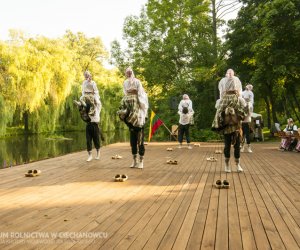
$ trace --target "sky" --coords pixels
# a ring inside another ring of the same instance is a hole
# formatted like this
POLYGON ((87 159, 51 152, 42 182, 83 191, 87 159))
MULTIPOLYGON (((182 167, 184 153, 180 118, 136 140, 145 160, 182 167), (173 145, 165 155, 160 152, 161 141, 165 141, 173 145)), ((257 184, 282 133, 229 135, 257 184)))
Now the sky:
POLYGON ((122 29, 125 18, 130 15, 139 15, 142 7, 148 0, 57 0, 0 0, 0 40, 7 40, 9 37, 9 29, 14 29, 21 30, 30 37, 34 37, 40 35, 50 38, 55 38, 62 37, 67 29, 71 30, 73 33, 82 32, 88 37, 100 37, 106 49, 109 51, 111 42, 116 39, 122 43, 122 29))

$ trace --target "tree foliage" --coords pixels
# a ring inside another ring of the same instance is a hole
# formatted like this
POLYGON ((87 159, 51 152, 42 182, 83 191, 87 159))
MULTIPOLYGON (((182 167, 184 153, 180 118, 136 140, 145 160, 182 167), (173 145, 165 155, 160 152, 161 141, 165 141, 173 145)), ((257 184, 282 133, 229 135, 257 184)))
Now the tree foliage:
POLYGON ((103 122, 103 127, 108 130, 113 129, 121 124, 116 119, 114 123, 108 121, 109 115, 114 117, 122 96, 121 87, 122 80, 116 70, 108 70, 103 67, 103 60, 107 58, 108 54, 104 49, 103 45, 100 38, 88 38, 82 33, 73 34, 70 30, 63 37, 58 39, 49 39, 45 37, 27 38, 21 33, 12 31, 10 41, 0 43, 0 110, 1 114, 0 129, 0 135, 5 134, 6 128, 8 126, 22 127, 26 132, 36 133, 41 132, 48 132, 58 130, 82 129, 84 126, 80 118, 76 107, 74 107, 73 100, 79 98, 81 94, 81 84, 83 80, 83 72, 87 69, 91 71, 100 91, 101 96, 105 101, 108 95, 116 99, 108 104, 103 101, 105 108, 101 115, 103 122))
POLYGON ((123 50, 117 41, 113 42, 112 53, 114 61, 122 72, 126 66, 131 65, 135 70, 138 76, 145 80, 150 94, 151 108, 159 112, 162 117, 171 123, 177 123, 177 109, 171 108, 170 101, 175 100, 179 101, 183 93, 188 93, 193 100, 195 108, 202 114, 198 116, 198 125, 203 127, 208 126, 209 122, 204 116, 211 113, 215 99, 214 94, 214 84, 213 76, 215 73, 215 69, 214 65, 216 61, 214 57, 215 53, 212 43, 213 34, 212 29, 212 20, 210 14, 209 1, 179 0, 167 1, 149 0, 146 6, 141 12, 140 16, 130 16, 126 18, 123 29, 125 38, 128 44, 127 48, 123 50), (207 100, 211 105, 210 107, 202 108, 207 100))
POLYGON ((108 57, 100 38, 87 38, 84 33, 73 33, 68 30, 62 38, 52 39, 44 37, 27 38, 22 32, 12 31, 10 41, 0 41, 0 135, 4 135, 7 127, 20 127, 29 132, 38 132, 53 131, 58 129, 67 130, 84 128, 72 101, 81 95, 81 84, 83 80, 83 72, 87 69, 91 71, 100 91, 103 107, 101 116, 103 130, 113 130, 121 126, 116 113, 122 94, 122 84, 123 78, 120 74, 129 66, 133 67, 136 75, 143 83, 149 95, 150 106, 161 118, 168 125, 178 123, 177 106, 184 92, 192 98, 195 111, 196 129, 209 128, 215 112, 214 105, 218 95, 217 85, 227 68, 233 68, 244 85, 249 82, 254 85, 255 101, 255 112, 263 114, 267 118, 269 127, 274 122, 285 122, 284 119, 291 116, 296 120, 300 120, 300 87, 299 83, 300 69, 300 47, 298 46, 300 34, 300 0, 167 0, 149 0, 138 16, 130 16, 125 19, 123 31, 127 45, 124 49, 118 41, 112 42, 111 57, 112 62, 120 70, 108 70, 103 67, 103 63, 108 57), (242 5, 237 18, 229 22, 225 43, 217 36, 217 31, 224 23, 222 17, 242 5))
POLYGON ((298 44, 300 33, 300 15, 299 10, 300 4, 299 0, 252 1, 251 1, 247 0, 239 13, 238 18, 231 23, 230 30, 228 34, 229 62, 236 67, 245 81, 249 81, 255 86, 255 90, 257 94, 256 98, 264 100, 264 104, 259 108, 261 112, 266 114, 270 126, 272 122, 284 122, 284 118, 292 116, 299 120, 299 90, 299 80, 300 50, 298 44))

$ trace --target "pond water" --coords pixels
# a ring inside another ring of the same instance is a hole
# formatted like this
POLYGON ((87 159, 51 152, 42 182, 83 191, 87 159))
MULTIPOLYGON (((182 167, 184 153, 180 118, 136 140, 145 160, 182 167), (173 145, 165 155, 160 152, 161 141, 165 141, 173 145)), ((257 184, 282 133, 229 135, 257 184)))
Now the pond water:
MULTIPOLYGON (((77 131, 75 132, 62 132, 55 135, 40 134, 38 135, 25 135, 0 139, 0 168, 5 168, 40 160, 59 156, 78 151, 86 150, 86 146, 85 131, 77 131)), ((106 145, 118 142, 125 142, 129 141, 129 135, 128 130, 120 130, 103 133, 104 140, 101 141, 101 145, 106 145)))

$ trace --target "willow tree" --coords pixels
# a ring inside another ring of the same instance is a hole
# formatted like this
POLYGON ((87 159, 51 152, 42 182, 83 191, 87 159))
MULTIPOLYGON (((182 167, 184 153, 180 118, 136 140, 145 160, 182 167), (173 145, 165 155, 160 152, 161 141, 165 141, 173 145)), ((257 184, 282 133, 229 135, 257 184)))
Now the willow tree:
POLYGON ((80 74, 79 78, 81 78, 82 74, 85 70, 89 70, 93 72, 101 71, 103 68, 103 61, 108 59, 108 54, 103 45, 102 40, 98 37, 94 37, 88 38, 84 33, 80 32, 76 33, 76 34, 68 30, 65 34, 63 38, 67 47, 74 53, 74 59, 76 63, 79 68, 77 70, 80 74))
POLYGON ((60 127, 59 120, 61 115, 66 116, 66 120, 61 123, 64 124, 68 119, 68 113, 65 109, 65 104, 69 96, 72 94, 73 88, 76 84, 77 71, 76 70, 77 66, 74 60, 74 53, 66 45, 63 39, 50 40, 46 38, 35 40, 35 46, 39 49, 40 53, 43 53, 47 55, 47 67, 49 71, 48 76, 44 75, 44 82, 47 83, 47 94, 44 99, 44 104, 36 114, 36 121, 46 121, 46 124, 50 124, 44 129, 54 131, 59 125, 60 127))
POLYGON ((54 130, 58 115, 61 103, 63 102, 70 92, 72 84, 74 84, 73 60, 72 55, 61 42, 44 38, 38 38, 34 39, 25 39, 20 43, 15 43, 11 44, 11 63, 6 71, 10 76, 10 84, 15 91, 15 99, 18 111, 23 114, 25 131, 37 132, 54 130))
POLYGON ((96 37, 89 38, 80 32, 75 34, 68 30, 64 36, 65 45, 74 53, 74 61, 76 64, 77 77, 76 78, 76 83, 73 87, 72 95, 68 98, 68 102, 66 104, 66 109, 72 110, 73 103, 72 103, 71 99, 77 99, 81 94, 81 84, 83 80, 83 71, 88 70, 93 74, 93 79, 96 83, 98 87, 103 107, 101 113, 101 128, 105 131, 113 131, 117 127, 121 126, 118 118, 116 115, 123 93, 122 92, 122 79, 118 71, 105 69, 103 65, 104 61, 108 59, 108 53, 105 49, 101 39, 96 37))
POLYGON ((40 68, 45 62, 36 49, 24 40, 23 39, 22 44, 17 43, 10 46, 9 59, 10 63, 7 69, 7 73, 9 76, 10 94, 14 96, 16 105, 22 114, 24 114, 24 118, 25 130, 28 130, 28 114, 35 111, 43 102, 45 85, 44 86, 44 81, 40 81, 41 79, 39 73, 40 68))
POLYGON ((11 62, 10 57, 10 47, 6 44, 2 42, 0 42, 0 117, 0 135, 6 134, 5 133, 7 124, 13 120, 13 116, 16 106, 16 101, 13 94, 15 93, 10 83, 10 77, 8 73, 8 68, 11 62))
POLYGON ((37 133, 42 132, 51 132, 59 130, 71 130, 84 128, 84 123, 80 121, 80 117, 78 111, 73 102, 74 99, 78 99, 81 94, 81 84, 83 80, 83 72, 87 69, 91 71, 100 91, 102 102, 104 108, 100 119, 104 121, 103 127, 107 130, 113 130, 120 125, 116 112, 122 97, 122 79, 118 71, 105 69, 103 66, 103 61, 107 55, 100 38, 88 38, 82 33, 73 34, 69 30, 63 38, 51 39, 44 37, 27 38, 18 32, 12 33, 11 39, 7 42, 0 43, 0 110, 1 114, 0 125, 0 133, 4 135, 6 126, 21 127, 27 132, 37 133), (109 120, 113 116, 113 121, 109 120))

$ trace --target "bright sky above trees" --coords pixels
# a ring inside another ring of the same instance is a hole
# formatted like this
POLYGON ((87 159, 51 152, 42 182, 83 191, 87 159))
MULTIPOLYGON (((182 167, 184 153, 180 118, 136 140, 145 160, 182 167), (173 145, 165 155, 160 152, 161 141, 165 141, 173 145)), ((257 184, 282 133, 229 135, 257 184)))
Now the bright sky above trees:
POLYGON ((110 43, 115 39, 121 40, 123 24, 125 17, 129 15, 139 15, 141 8, 148 0, 58 0, 10 0, 1 2, 0 15, 0 40, 4 40, 8 39, 9 29, 17 29, 22 31, 30 36, 42 35, 51 38, 55 38, 63 35, 68 28, 73 32, 83 32, 86 36, 91 37, 97 36, 101 38, 106 48, 110 49, 110 43))

